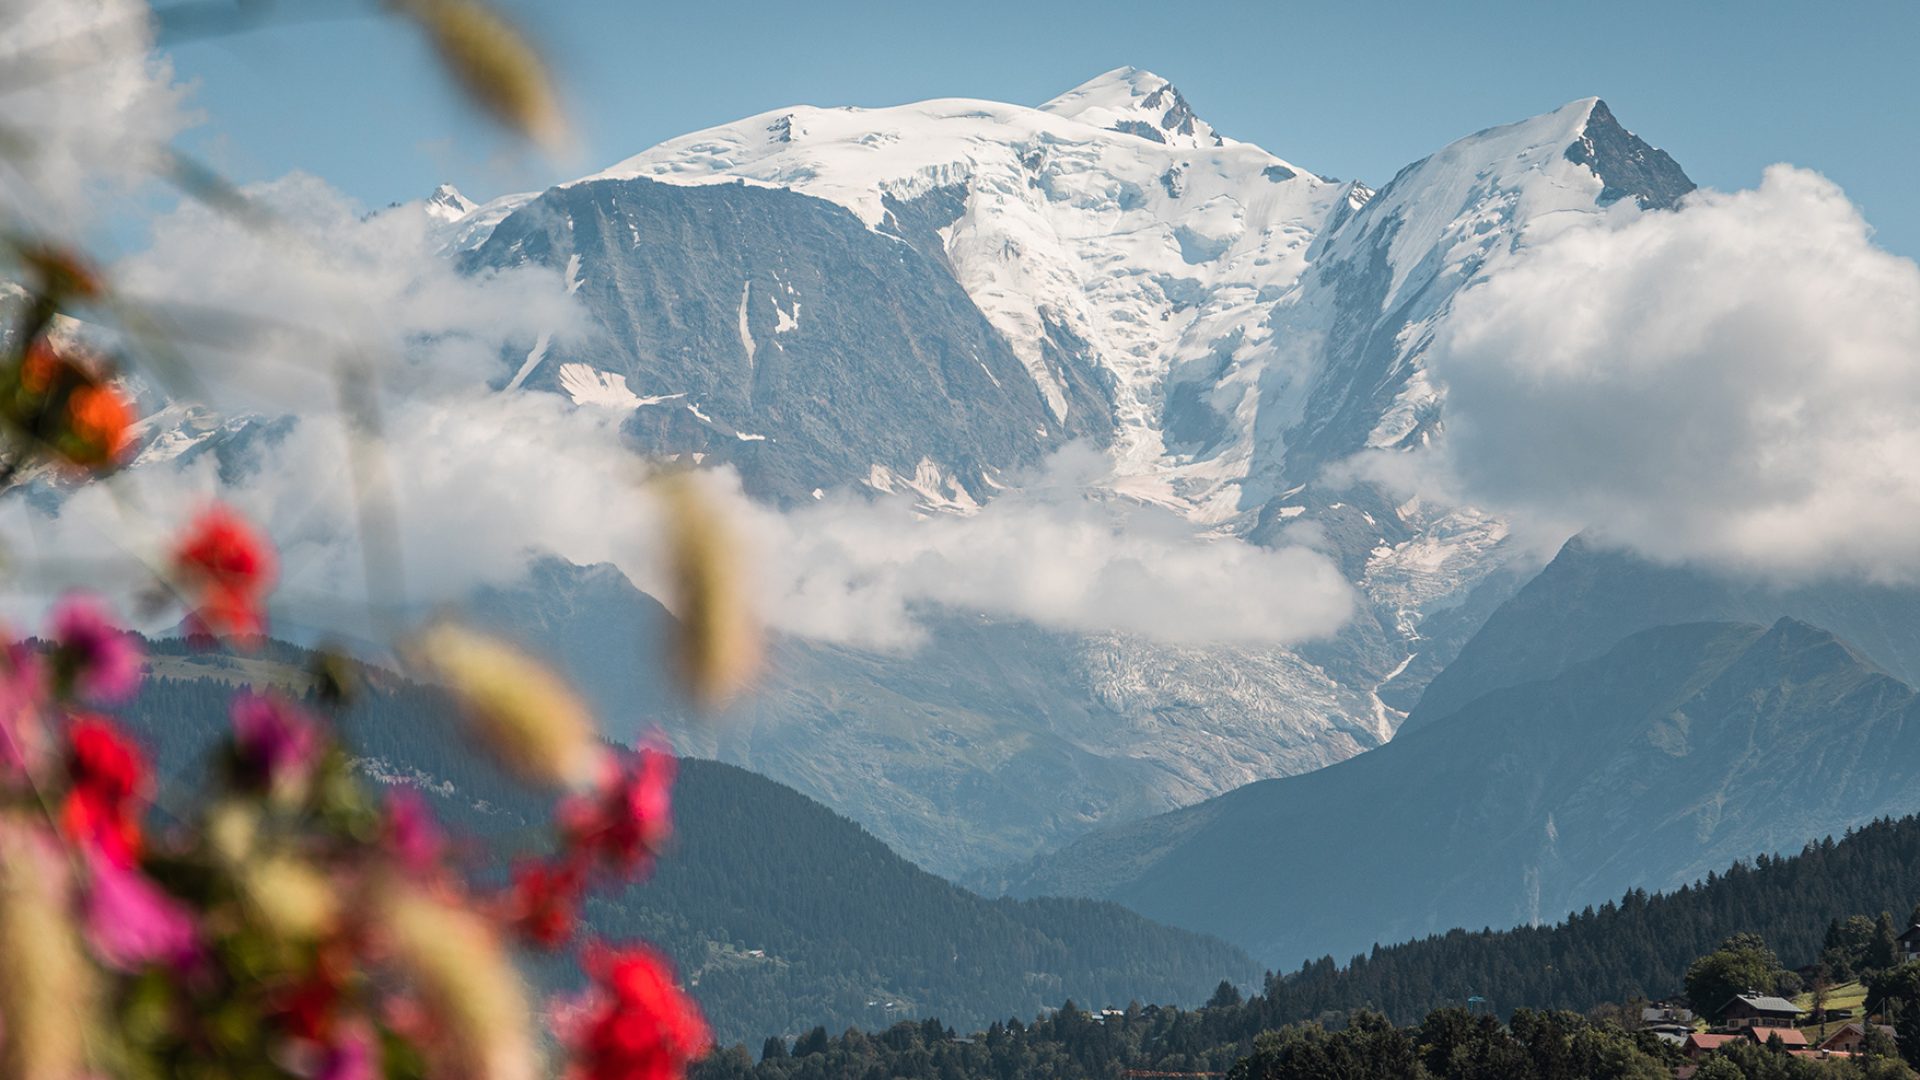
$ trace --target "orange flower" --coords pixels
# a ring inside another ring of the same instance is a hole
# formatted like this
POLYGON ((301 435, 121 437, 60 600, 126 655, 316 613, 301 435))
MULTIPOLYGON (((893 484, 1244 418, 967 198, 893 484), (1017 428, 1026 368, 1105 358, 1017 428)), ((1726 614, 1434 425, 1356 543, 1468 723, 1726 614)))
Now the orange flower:
POLYGON ((73 464, 92 469, 110 467, 123 459, 133 441, 132 426, 135 416, 131 403, 115 389, 106 384, 82 385, 69 395, 67 406, 70 449, 64 454, 73 464))
POLYGON ((31 342, 2 403, 9 417, 36 447, 69 464, 91 471, 103 471, 121 463, 132 444, 135 410, 126 396, 102 378, 95 363, 42 337, 31 342))

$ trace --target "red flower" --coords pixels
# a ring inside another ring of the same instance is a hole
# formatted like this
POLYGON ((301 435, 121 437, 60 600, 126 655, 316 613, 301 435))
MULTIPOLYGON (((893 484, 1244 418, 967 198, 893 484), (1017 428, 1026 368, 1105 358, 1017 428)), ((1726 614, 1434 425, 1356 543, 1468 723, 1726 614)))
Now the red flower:
POLYGON ((588 795, 572 797, 563 802, 556 815, 567 845, 576 853, 597 859, 622 872, 631 873, 645 869, 671 835, 671 788, 676 769, 675 760, 669 753, 651 748, 609 760, 597 791, 588 795))
POLYGON ((195 608, 189 619, 190 636, 254 637, 264 632, 264 597, 274 583, 277 570, 273 547, 247 522, 222 504, 214 504, 197 517, 176 545, 173 557, 174 568, 184 587, 191 593, 195 608))
POLYGON ((509 920, 515 929, 528 940, 542 948, 555 948, 571 938, 577 925, 577 909, 585 883, 584 870, 574 862, 551 865, 530 861, 515 867, 510 898, 509 920))
POLYGON ((596 983, 593 1000, 575 1046, 573 1080, 680 1080, 688 1063, 702 1055, 711 1045, 711 1034, 695 1003, 677 985, 668 961, 648 948, 641 947, 623 951, 595 953, 586 959, 596 983))
POLYGON ((111 720, 93 713, 74 716, 69 728, 69 787, 61 807, 61 826, 72 840, 87 846, 119 866, 131 866, 140 849, 140 796, 148 777, 148 766, 140 749, 111 720))

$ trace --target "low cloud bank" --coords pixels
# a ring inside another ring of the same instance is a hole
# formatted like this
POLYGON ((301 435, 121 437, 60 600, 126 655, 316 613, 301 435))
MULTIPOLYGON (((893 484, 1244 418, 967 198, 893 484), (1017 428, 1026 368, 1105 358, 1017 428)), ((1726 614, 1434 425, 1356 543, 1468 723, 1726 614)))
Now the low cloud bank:
MULTIPOLYGON (((147 460, 104 487, 77 491, 54 513, 19 498, 0 506, 0 533, 26 561, 153 557, 178 521, 213 497, 229 500, 263 524, 283 548, 285 605, 321 626, 360 628, 367 606, 359 491, 377 490, 396 507, 401 576, 410 605, 457 601, 477 586, 516 580, 532 551, 619 566, 641 587, 662 596, 659 511, 644 489, 644 463, 621 443, 618 410, 580 406, 548 393, 493 390, 534 343, 593 332, 559 275, 533 266, 467 278, 453 271, 425 215, 405 207, 367 217, 320 181, 294 176, 252 191, 277 224, 263 232, 189 205, 156 223, 153 248, 115 267, 118 287, 176 318, 173 331, 193 339, 194 368, 220 414, 278 421, 220 435, 232 451, 147 460), (356 481, 355 449, 341 405, 343 377, 380 402, 380 452, 356 481)), ((1290 642, 1334 632, 1352 612, 1352 591, 1328 557, 1301 548, 1269 550, 1210 535, 1166 512, 1103 495, 1104 458, 1092 451, 1070 450, 971 516, 923 515, 906 499, 845 492, 784 512, 748 500, 732 472, 715 471, 703 482, 743 535, 761 608, 775 630, 880 649, 910 647, 921 638, 914 612, 930 604, 1028 620, 1055 629, 1136 634, 1171 642, 1290 642)))

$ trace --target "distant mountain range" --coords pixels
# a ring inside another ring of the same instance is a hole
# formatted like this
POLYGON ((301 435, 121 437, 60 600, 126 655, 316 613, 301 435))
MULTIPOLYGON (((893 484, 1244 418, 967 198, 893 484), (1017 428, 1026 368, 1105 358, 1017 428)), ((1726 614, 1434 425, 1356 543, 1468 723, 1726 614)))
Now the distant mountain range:
POLYGON ((1041 893, 1112 898, 1156 919, 1234 940, 1267 964, 1289 967, 1324 952, 1345 956, 1369 947, 1459 927, 1525 925, 1638 888, 1671 889, 1741 857, 1796 848, 1810 838, 1920 808, 1920 696, 1831 633, 1789 617, 1772 624, 1692 623, 1643 630, 1546 678, 1492 690, 1368 753, 1311 774, 1256 783, 1187 809, 1098 832, 993 880, 1017 896, 1041 893))
MULTIPOLYGON (((1162 927, 1109 903, 1080 900, 985 900, 913 866, 848 820, 782 785, 729 765, 684 759, 675 789, 676 840, 647 882, 590 900, 584 915, 592 932, 614 942, 645 937, 672 954, 723 1042, 826 1026, 836 1030, 934 1014, 970 1027, 1075 1000, 1122 1005, 1134 999, 1198 1004, 1224 979, 1249 984, 1258 971, 1244 953, 1217 940, 1162 927)), ((377 685, 343 720, 370 783, 410 785, 431 800, 480 880, 503 880, 510 857, 546 843, 549 798, 507 780, 471 746, 437 694, 378 675, 377 685)), ((211 766, 207 753, 226 730, 227 698, 241 682, 303 692, 308 659, 300 650, 274 645, 261 655, 232 657, 158 646, 152 682, 129 710, 129 721, 181 794, 211 766)), ((549 988, 574 985, 582 976, 565 965, 530 956, 531 968, 549 988)))
MULTIPOLYGON (((787 509, 846 491, 911 500, 923 515, 971 515, 1070 442, 1098 448, 1107 472, 1087 497, 1147 504, 1254 545, 1310 544, 1334 558, 1360 598, 1354 618, 1336 637, 1295 646, 1176 646, 1127 635, 1058 631, 952 609, 918 611, 927 640, 908 653, 781 637, 761 695, 722 726, 687 724, 653 662, 670 615, 616 570, 536 558, 524 581, 477 597, 480 617, 543 647, 585 687, 621 736, 659 723, 684 750, 754 769, 846 814, 914 863, 951 877, 1119 897, 1175 921, 1220 932, 1274 960, 1467 922, 1519 922, 1631 884, 1657 887, 1710 865, 1902 808, 1896 766, 1831 775, 1833 794, 1793 786, 1802 757, 1716 758, 1747 718, 1721 700, 1690 724, 1723 726, 1649 762, 1684 769, 1631 805, 1575 776, 1575 762, 1634 763, 1671 718, 1621 688, 1734 679, 1751 694, 1806 694, 1756 665, 1715 668, 1725 649, 1788 616, 1835 632, 1858 667, 1920 680, 1920 609, 1903 590, 1826 586, 1789 591, 1640 563, 1577 540, 1542 574, 1499 519, 1429 497, 1401 498, 1336 467, 1361 449, 1418 449, 1445 437, 1445 391, 1425 366, 1459 296, 1571 222, 1672 212, 1694 188, 1682 169, 1592 98, 1457 140, 1378 186, 1332 179, 1216 130, 1164 77, 1121 67, 1036 107, 952 98, 887 108, 787 107, 671 140, 577 181, 477 205, 450 187, 388 213, 425 213, 448 257, 469 274, 542 266, 564 280, 591 323, 474 375, 501 394, 551 394, 615 417, 636 450, 738 469, 751 496, 787 509), (1216 869, 1292 896, 1266 859, 1226 868, 1228 852, 1292 831, 1282 850, 1316 868, 1342 844, 1389 862, 1314 881, 1325 895, 1229 916, 1233 889, 1173 895, 1216 869), (1428 865, 1411 838, 1450 820, 1457 865, 1432 864, 1434 903, 1396 900, 1397 867, 1428 865), (1751 822, 1679 802, 1649 816, 1646 801, 1698 792, 1754 801, 1751 822), (1350 811, 1330 823, 1306 812, 1321 790, 1350 811), (1669 656, 1628 640, 1642 631, 1677 634, 1669 656), (1227 810, 1263 804, 1261 824, 1233 825, 1227 810), (1588 741, 1541 719, 1579 714, 1588 741)), ((1810 751, 1819 739, 1888 736, 1881 713, 1793 695, 1797 720, 1768 745, 1810 751)))

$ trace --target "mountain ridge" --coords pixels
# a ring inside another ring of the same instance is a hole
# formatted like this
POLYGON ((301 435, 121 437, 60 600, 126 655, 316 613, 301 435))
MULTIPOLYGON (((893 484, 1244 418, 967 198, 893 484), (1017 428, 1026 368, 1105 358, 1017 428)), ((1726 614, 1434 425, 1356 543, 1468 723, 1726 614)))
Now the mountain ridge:
POLYGON ((1920 697, 1825 630, 1784 617, 1772 625, 1702 623, 1646 629, 1550 678, 1496 690, 1373 751, 1311 774, 1262 781, 1173 814, 1102 831, 1004 876, 1010 892, 1045 891, 1113 898, 1155 918, 1218 934, 1283 967, 1320 952, 1342 954, 1455 926, 1518 925, 1636 888, 1672 888, 1736 858, 1799 846, 1813 836, 1919 808, 1920 697), (1419 904, 1395 902, 1407 880, 1423 883, 1419 904))

